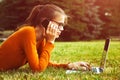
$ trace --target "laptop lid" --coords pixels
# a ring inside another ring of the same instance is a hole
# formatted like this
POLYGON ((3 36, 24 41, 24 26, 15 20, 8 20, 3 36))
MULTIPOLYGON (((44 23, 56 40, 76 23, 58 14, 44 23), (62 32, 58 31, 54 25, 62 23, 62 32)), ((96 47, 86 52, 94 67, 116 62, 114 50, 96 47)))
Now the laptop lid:
POLYGON ((105 40, 104 50, 103 51, 101 60, 100 64, 100 68, 104 70, 106 64, 106 60, 108 55, 108 52, 110 40, 109 38, 105 40))

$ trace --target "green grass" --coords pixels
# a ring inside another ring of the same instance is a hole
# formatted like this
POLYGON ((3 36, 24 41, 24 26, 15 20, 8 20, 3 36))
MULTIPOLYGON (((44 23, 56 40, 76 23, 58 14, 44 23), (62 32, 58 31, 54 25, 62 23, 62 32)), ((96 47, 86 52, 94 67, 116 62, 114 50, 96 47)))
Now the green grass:
MULTIPOLYGON (((82 73, 84 72, 73 74, 67 74, 66 75, 65 70, 62 69, 48 68, 43 72, 39 73, 40 72, 35 73, 31 73, 33 72, 29 69, 28 65, 26 65, 21 68, 17 70, 4 72, 0 72, 0 80, 120 80, 120 41, 111 41, 109 49, 108 54, 107 62, 105 72, 100 74, 94 74, 90 72, 82 73)), ((99 66, 101 57, 103 50, 104 45, 104 41, 92 41, 88 42, 82 41, 84 42, 56 42, 55 44, 55 48, 52 53, 51 55, 51 59, 53 62, 60 63, 65 63, 79 61, 85 61, 91 63, 91 65, 95 66, 99 66)))

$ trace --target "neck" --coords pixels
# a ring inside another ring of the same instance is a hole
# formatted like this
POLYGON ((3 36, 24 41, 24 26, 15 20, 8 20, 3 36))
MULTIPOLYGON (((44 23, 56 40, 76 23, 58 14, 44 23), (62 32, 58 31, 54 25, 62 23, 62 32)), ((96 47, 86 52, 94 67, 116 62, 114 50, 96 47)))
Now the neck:
POLYGON ((42 27, 36 26, 35 30, 36 34, 36 39, 37 41, 41 41, 44 37, 43 35, 44 33, 44 29, 42 27))

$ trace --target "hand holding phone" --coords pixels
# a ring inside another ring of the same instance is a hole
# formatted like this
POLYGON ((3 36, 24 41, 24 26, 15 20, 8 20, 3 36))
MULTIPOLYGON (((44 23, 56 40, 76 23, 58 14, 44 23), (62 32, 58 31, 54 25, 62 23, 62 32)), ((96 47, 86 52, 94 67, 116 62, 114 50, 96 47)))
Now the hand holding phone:
POLYGON ((43 22, 43 25, 46 29, 46 37, 48 42, 53 42, 53 44, 55 40, 58 36, 59 35, 58 26, 55 22, 46 20, 43 22), (46 24, 45 25, 45 23, 46 23, 46 24), (46 25, 47 24, 49 25, 46 25))

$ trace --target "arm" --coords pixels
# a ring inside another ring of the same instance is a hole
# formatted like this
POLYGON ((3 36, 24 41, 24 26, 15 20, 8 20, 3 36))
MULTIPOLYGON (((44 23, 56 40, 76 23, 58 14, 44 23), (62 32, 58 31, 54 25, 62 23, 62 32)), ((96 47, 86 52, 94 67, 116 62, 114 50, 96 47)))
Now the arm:
POLYGON ((37 71, 44 71, 46 68, 48 64, 50 58, 50 54, 52 50, 54 47, 54 45, 49 42, 47 42, 43 48, 41 53, 37 53, 40 51, 37 51, 36 44, 36 38, 34 30, 30 29, 30 30, 24 32, 24 37, 22 38, 24 38, 23 42, 24 46, 23 44, 24 48, 24 50, 29 64, 32 70, 37 71))
MULTIPOLYGON (((69 69, 72 70, 70 69, 74 70, 72 69, 79 70, 84 70, 82 71, 86 70, 90 70, 91 68, 89 64, 90 63, 79 61, 78 62, 74 62, 63 64, 64 63, 60 64, 62 63, 56 63, 50 62, 48 63, 48 67, 61 68, 65 69, 69 69)), ((42 50, 41 45, 44 45, 45 43, 44 41, 42 44, 38 44, 37 46, 39 51, 42 50)))
POLYGON ((48 67, 53 67, 58 68, 69 69, 68 64, 69 63, 65 64, 61 64, 50 62, 49 61, 48 67))
POLYGON ((73 70, 77 70, 86 71, 91 70, 91 66, 86 62, 79 61, 77 62, 69 63, 65 64, 61 64, 49 62, 48 67, 62 68, 65 69, 73 70))

